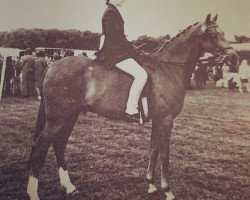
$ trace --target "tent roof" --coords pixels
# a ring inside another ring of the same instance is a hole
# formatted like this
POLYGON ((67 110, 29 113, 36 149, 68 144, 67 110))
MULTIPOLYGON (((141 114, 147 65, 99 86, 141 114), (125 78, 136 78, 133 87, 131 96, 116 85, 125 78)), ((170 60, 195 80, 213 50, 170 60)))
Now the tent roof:
POLYGON ((19 52, 23 50, 16 48, 10 48, 0 47, 0 54, 5 57, 10 56, 19 56, 19 52))
POLYGON ((229 44, 237 51, 250 51, 250 43, 239 43, 237 44, 229 44))

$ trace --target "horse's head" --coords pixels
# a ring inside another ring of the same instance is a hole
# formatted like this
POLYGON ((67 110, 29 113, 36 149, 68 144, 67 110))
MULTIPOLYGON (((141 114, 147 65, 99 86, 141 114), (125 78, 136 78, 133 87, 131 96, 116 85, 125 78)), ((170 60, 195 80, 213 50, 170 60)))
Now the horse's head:
POLYGON ((214 18, 211 19, 211 14, 208 14, 205 21, 202 26, 201 28, 202 42, 202 47, 204 51, 214 53, 226 54, 227 55, 226 59, 227 63, 229 66, 231 71, 238 71, 239 59, 239 57, 234 49, 230 46, 229 42, 225 40, 224 35, 225 34, 221 31, 216 23, 217 18, 217 14, 214 18))

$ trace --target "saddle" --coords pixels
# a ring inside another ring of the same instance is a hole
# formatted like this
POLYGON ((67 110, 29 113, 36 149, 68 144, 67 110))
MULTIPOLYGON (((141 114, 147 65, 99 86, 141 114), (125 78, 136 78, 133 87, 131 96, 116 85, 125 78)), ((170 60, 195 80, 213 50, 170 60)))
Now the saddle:
MULTIPOLYGON (((116 55, 115 58, 113 56, 112 60, 108 58, 101 53, 101 51, 96 52, 95 55, 98 56, 94 59, 94 63, 95 62, 106 68, 113 69, 111 68, 116 69, 115 64, 132 57, 135 60, 142 66, 145 65, 144 59, 147 58, 149 58, 149 54, 147 54, 141 50, 141 47, 142 46, 145 46, 143 45, 142 45, 139 47, 135 48, 135 53, 136 54, 132 55, 126 52, 125 53, 116 55)), ((149 122, 149 108, 147 98, 148 93, 148 89, 147 89, 150 83, 149 80, 148 80, 141 94, 141 96, 138 103, 138 108, 140 119, 140 124, 144 124, 147 122, 149 122)))

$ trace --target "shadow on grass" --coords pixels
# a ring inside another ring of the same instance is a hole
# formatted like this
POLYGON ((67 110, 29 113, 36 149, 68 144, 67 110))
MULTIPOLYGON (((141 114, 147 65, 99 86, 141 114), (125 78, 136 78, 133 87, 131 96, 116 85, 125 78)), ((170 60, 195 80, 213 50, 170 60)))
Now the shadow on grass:
POLYGON ((0 170, 1 172, 1 178, 2 186, 0 191, 1 195, 1 199, 7 199, 16 200, 14 199, 20 200, 27 199, 26 190, 27 179, 26 166, 26 161, 18 161, 4 166, 1 166, 0 170))

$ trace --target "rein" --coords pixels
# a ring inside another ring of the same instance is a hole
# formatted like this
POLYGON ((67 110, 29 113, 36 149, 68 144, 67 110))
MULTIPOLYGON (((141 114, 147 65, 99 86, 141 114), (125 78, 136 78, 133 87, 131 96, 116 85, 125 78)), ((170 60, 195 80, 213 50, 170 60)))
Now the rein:
POLYGON ((158 62, 159 63, 164 65, 167 64, 173 64, 179 66, 185 66, 188 62, 189 61, 184 62, 178 61, 167 61, 159 59, 156 55, 152 57, 151 58, 150 54, 148 55, 143 52, 140 57, 142 61, 143 63, 143 61, 146 62, 145 60, 149 59, 149 60, 158 62))
POLYGON ((174 64, 180 66, 184 66, 189 62, 172 61, 167 61, 159 60, 161 63, 166 64, 174 64))

